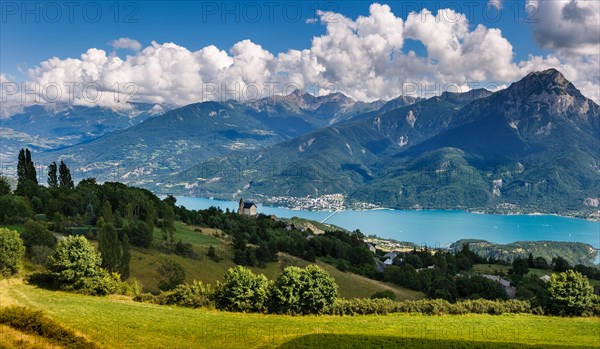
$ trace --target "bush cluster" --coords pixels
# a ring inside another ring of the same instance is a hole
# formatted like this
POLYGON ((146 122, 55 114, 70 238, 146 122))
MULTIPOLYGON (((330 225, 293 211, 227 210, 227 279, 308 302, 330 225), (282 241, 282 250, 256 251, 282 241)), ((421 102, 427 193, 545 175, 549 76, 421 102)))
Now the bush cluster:
POLYGON ((326 314, 335 315, 364 315, 373 314, 382 315, 394 313, 417 313, 429 315, 438 315, 449 314, 453 315, 466 314, 490 314, 497 315, 507 313, 533 313, 531 305, 528 301, 516 300, 486 300, 482 299, 474 300, 467 300, 451 303, 446 300, 440 299, 415 300, 407 301, 395 301, 383 298, 377 299, 337 299, 332 306, 328 307, 325 311, 326 314))
POLYGON ((205 285, 200 281, 194 280, 192 284, 183 284, 179 285, 172 290, 155 295, 150 293, 145 293, 134 297, 134 301, 163 305, 172 305, 193 308, 214 308, 215 306, 213 299, 212 300, 213 291, 209 285, 205 285))
POLYGON ((199 281, 195 281, 191 284, 180 284, 172 290, 155 295, 147 293, 136 296, 135 301, 164 305, 174 305, 193 308, 204 307, 228 311, 288 314, 320 314, 333 304, 337 296, 337 286, 334 279, 327 272, 315 265, 310 265, 303 269, 296 267, 287 267, 274 282, 270 281, 262 274, 255 274, 248 268, 241 266, 229 269, 224 277, 224 281, 218 283, 215 291, 211 290, 210 285, 205 285, 199 281))
POLYGON ((213 296, 217 308, 221 310, 241 312, 267 312, 267 302, 269 298, 270 283, 266 277, 262 274, 255 275, 250 269, 240 266, 229 269, 225 275, 223 283, 218 283, 213 296))
POLYGON ((273 313, 288 314, 317 314, 322 313, 325 308, 333 303, 337 297, 337 291, 338 287, 334 280, 326 271, 315 265, 310 265, 303 269, 296 267, 287 267, 271 286, 270 293, 270 298, 269 311, 273 313))

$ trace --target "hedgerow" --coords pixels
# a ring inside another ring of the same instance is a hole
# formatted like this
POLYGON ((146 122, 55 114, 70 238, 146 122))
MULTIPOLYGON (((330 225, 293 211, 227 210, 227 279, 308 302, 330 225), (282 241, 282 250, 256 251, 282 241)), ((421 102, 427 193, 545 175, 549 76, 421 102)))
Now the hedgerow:
POLYGON ((396 301, 385 299, 338 299, 334 304, 325 310, 325 314, 336 315, 364 315, 373 314, 382 315, 394 313, 419 313, 429 315, 438 315, 449 314, 453 315, 466 314, 488 314, 497 315, 507 313, 532 313, 532 308, 529 301, 515 300, 486 300, 482 299, 474 300, 467 300, 451 303, 445 300, 439 299, 396 301))

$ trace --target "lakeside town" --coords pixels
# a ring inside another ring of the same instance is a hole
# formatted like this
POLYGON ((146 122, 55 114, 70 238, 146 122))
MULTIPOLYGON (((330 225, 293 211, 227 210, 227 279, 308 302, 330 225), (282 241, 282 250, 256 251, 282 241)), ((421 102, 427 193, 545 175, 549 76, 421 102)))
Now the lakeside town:
POLYGON ((264 205, 286 207, 295 210, 322 211, 337 211, 349 209, 356 210, 366 210, 381 209, 381 207, 371 203, 363 202, 353 202, 349 204, 346 201, 346 197, 342 194, 328 194, 316 197, 310 196, 301 197, 285 196, 260 196, 259 199, 264 205))

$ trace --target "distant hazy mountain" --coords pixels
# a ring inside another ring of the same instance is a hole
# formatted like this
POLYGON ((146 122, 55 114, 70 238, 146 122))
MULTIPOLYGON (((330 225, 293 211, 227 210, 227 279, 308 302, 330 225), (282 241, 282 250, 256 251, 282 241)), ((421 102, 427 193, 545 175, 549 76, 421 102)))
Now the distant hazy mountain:
POLYGON ((340 93, 316 97, 298 90, 287 96, 278 96, 247 102, 207 102, 194 104, 173 110, 121 131, 116 131, 90 141, 54 151, 46 152, 40 155, 43 163, 59 159, 66 159, 72 168, 81 169, 78 173, 96 177, 100 180, 118 180, 140 185, 154 181, 160 175, 173 174, 205 160, 239 150, 255 150, 293 138, 340 121, 346 120, 359 113, 371 111, 380 107, 382 102, 365 103, 355 101, 340 93))
POLYGON ((386 112, 375 112, 359 120, 322 129, 259 151, 237 153, 195 166, 170 179, 173 186, 169 190, 209 196, 232 197, 239 195, 283 195, 298 196, 343 193, 351 200, 371 202, 390 207, 456 208, 560 212, 590 209, 600 195, 600 114, 598 105, 585 97, 559 72, 554 69, 530 74, 506 89, 492 94, 484 90, 475 91, 475 99, 467 94, 445 94, 386 112), (238 173, 238 177, 223 175, 228 172, 238 173))
POLYGON ((164 113, 164 108, 157 105, 138 103, 134 103, 130 111, 114 111, 108 108, 96 107, 72 106, 61 104, 36 105, 27 107, 22 112, 0 120, 0 139, 2 146, 0 157, 5 161, 15 160, 19 149, 23 147, 28 147, 35 151, 42 151, 60 148, 88 141, 113 131, 125 129, 142 122, 150 117, 164 113))
POLYGON ((140 123, 150 117, 164 113, 163 108, 150 104, 134 103, 131 111, 114 111, 108 108, 98 107, 72 106, 56 104, 43 106, 37 105, 26 107, 23 112, 1 120, 2 127, 13 129, 14 131, 28 133, 29 135, 50 138, 73 137, 83 141, 91 139, 113 131, 127 128, 140 123))

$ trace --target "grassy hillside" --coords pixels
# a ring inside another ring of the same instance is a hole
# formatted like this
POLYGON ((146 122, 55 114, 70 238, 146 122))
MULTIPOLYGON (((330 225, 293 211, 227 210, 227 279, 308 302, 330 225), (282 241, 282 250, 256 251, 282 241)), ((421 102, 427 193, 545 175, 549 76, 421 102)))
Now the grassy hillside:
POLYGON ((44 310, 50 317, 77 331, 102 347, 111 348, 151 347, 186 348, 356 348, 404 347, 427 348, 589 348, 598 347, 599 318, 564 318, 527 315, 502 315, 430 316, 399 314, 384 316, 359 316, 342 318, 335 316, 288 316, 230 313, 208 310, 160 306, 133 302, 121 297, 95 297, 44 290, 14 282, 10 284, 4 281, 0 290, 0 306, 18 304, 44 310))
MULTIPOLYGON (((215 286, 218 281, 222 281, 224 275, 230 267, 234 267, 232 247, 226 240, 221 239, 224 235, 218 229, 197 229, 177 221, 175 238, 185 243, 192 243, 195 252, 199 254, 199 259, 186 258, 172 254, 166 254, 153 249, 132 248, 131 276, 140 281, 145 291, 157 291, 160 277, 157 269, 163 260, 168 259, 175 261, 183 266, 186 272, 186 281, 191 282, 195 279, 215 286), (210 245, 215 247, 217 255, 221 257, 221 262, 215 262, 206 256, 210 245)), ((339 287, 340 295, 345 298, 359 298, 370 297, 374 292, 390 289, 395 293, 398 300, 424 298, 424 294, 395 285, 374 280, 348 272, 343 272, 323 262, 316 262, 319 266, 326 270, 336 281, 339 287)), ((251 269, 256 273, 262 273, 270 279, 276 279, 283 269, 288 266, 294 266, 305 267, 311 263, 290 255, 279 253, 279 261, 270 263, 264 268, 255 267, 251 269)), ((157 229, 155 233, 155 240, 161 240, 161 232, 157 229)))

